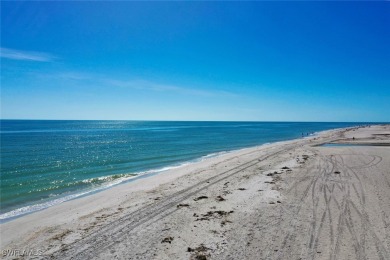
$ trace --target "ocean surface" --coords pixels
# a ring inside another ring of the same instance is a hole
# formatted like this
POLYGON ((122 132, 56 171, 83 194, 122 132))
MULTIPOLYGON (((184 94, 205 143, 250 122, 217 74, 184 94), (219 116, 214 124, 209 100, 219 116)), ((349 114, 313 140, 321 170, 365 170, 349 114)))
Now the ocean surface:
POLYGON ((273 142, 301 138, 303 134, 312 133, 324 130, 360 125, 365 123, 301 123, 279 122, 188 122, 144 121, 68 121, 24 120, 1 120, 1 202, 0 221, 45 208, 58 203, 104 189, 132 179, 138 175, 161 173, 169 169, 198 161, 228 151, 273 142))

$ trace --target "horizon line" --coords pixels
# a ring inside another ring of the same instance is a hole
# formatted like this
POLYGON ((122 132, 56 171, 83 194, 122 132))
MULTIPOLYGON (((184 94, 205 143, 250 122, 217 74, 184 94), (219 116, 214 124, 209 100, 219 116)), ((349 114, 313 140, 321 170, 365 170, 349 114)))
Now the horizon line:
POLYGON ((263 123, 268 123, 266 122, 275 123, 279 123, 277 122, 284 123, 369 123, 386 124, 390 124, 390 121, 333 121, 292 121, 274 120, 276 121, 267 120, 261 121, 263 120, 175 120, 153 119, 144 119, 146 120, 140 119, 24 119, 4 118, 0 118, 1 121, 5 120, 14 121, 123 121, 146 122, 240 122, 263 123))

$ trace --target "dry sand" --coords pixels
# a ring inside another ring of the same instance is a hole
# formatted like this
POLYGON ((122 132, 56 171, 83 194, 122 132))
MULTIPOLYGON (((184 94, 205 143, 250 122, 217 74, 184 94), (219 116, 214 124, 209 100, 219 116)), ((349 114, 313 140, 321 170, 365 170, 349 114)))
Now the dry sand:
POLYGON ((130 182, 90 196, 71 201, 1 224, 1 247, 4 258, 105 259, 342 259, 390 259, 390 125, 376 126, 327 131, 317 136, 240 150, 167 172, 159 175, 130 182), (366 144, 362 146, 321 147, 317 145, 330 142, 366 144))

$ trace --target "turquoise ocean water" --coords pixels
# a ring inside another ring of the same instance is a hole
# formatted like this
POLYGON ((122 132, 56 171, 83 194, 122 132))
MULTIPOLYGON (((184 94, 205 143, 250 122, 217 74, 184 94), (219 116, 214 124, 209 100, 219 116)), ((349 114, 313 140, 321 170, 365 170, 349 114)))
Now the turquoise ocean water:
POLYGON ((1 203, 0 220, 4 220, 40 209, 130 180, 134 175, 161 173, 168 169, 204 159, 228 151, 273 142, 299 138, 304 134, 331 129, 360 125, 365 123, 300 123, 278 122, 174 122, 142 121, 56 121, 24 120, 1 120, 1 203))

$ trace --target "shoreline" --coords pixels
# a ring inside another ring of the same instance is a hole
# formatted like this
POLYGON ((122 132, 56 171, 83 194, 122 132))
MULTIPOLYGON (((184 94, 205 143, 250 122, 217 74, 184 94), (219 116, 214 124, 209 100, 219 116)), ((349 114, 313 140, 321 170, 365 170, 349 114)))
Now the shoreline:
MULTIPOLYGON (((351 180, 364 186, 351 186, 358 194, 346 200, 352 202, 358 211, 365 210, 360 208, 362 192, 369 204, 366 213, 373 229, 366 235, 369 248, 365 250, 370 254, 375 242, 383 256, 389 256, 390 241, 385 237, 390 237, 389 227, 383 227, 378 216, 383 216, 390 221, 390 211, 385 202, 390 196, 387 186, 390 182, 384 174, 389 173, 390 158, 389 147, 368 146, 360 147, 321 147, 316 145, 343 140, 345 144, 362 141, 374 143, 379 141, 390 145, 390 125, 378 125, 369 127, 354 127, 322 131, 314 136, 307 137, 236 150, 222 155, 153 176, 122 184, 94 194, 62 203, 2 224, 2 250, 23 249, 41 250, 38 258, 51 257, 57 259, 107 259, 115 255, 120 259, 138 258, 145 259, 194 259, 199 256, 215 259, 271 259, 286 258, 321 252, 319 259, 327 259, 328 250, 332 249, 336 240, 330 235, 320 234, 310 223, 326 227, 347 221, 342 219, 337 220, 340 205, 347 202, 336 202, 329 206, 323 199, 320 183, 327 184, 332 194, 332 185, 341 185, 341 190, 336 189, 333 201, 346 197, 337 193, 343 192, 351 180), (329 207, 332 212, 333 223, 323 222, 322 217, 311 210, 314 205, 317 212, 329 207), (366 167, 351 167, 351 165, 375 164, 375 168, 368 168, 372 181, 362 183, 366 175, 359 176, 366 167), (314 236, 315 249, 308 242, 307 234, 314 236), (318 196, 317 206, 307 199, 318 196), (370 240, 373 233, 383 244, 370 240), (373 180, 380 186, 370 187, 373 180), (337 161, 333 158, 343 157, 343 161, 337 161), (287 243, 291 246, 280 247, 287 243), (337 167, 341 171, 335 174, 337 167), (321 248, 328 244, 333 246, 321 248), (128 251, 129 244, 133 250, 128 251)), ((336 253, 342 258, 353 253, 353 239, 346 237, 347 249, 336 253)), ((350 218, 354 221, 357 216, 351 214, 350 218)), ((333 234, 338 230, 333 227, 333 234)))
MULTIPOLYGON (((118 180, 105 183, 98 187, 80 190, 70 194, 62 196, 60 195, 56 198, 52 200, 50 199, 45 199, 44 202, 35 202, 22 207, 11 210, 0 214, 0 225, 39 211, 41 211, 66 202, 79 199, 87 196, 91 196, 97 193, 110 189, 119 185, 124 185, 130 182, 136 181, 141 178, 148 178, 164 173, 173 169, 177 169, 194 164, 230 153, 239 152, 246 149, 251 149, 260 148, 265 145, 270 145, 308 138, 315 137, 321 134, 325 134, 326 132, 339 131, 356 128, 356 126, 352 126, 354 127, 338 128, 315 132, 307 136, 274 142, 268 142, 263 144, 236 149, 216 152, 208 154, 202 156, 188 161, 184 161, 179 163, 165 166, 161 168, 147 170, 139 173, 125 173, 122 175, 129 175, 133 174, 135 175, 126 177, 122 180, 118 180)), ((106 177, 110 177, 110 175, 100 177, 98 178, 106 177)))
MULTIPOLYGON (((115 181, 106 183, 100 187, 78 191, 73 194, 61 196, 53 200, 49 200, 43 203, 37 203, 28 205, 0 214, 0 224, 5 223, 24 216, 64 203, 68 201, 75 200, 82 198, 86 196, 91 196, 97 193, 110 189, 119 185, 124 185, 130 182, 136 181, 139 179, 147 178, 151 178, 156 175, 163 174, 168 171, 195 164, 202 161, 224 155, 225 154, 238 151, 245 149, 251 148, 253 147, 246 147, 248 148, 243 148, 229 151, 225 151, 213 153, 188 161, 182 162, 179 164, 168 165, 161 168, 153 169, 145 171, 138 173, 127 173, 122 175, 130 175, 123 180, 119 180, 118 184, 115 181), (31 208, 37 208, 30 211, 27 211, 31 208), (18 212, 22 212, 19 214, 13 215, 18 212)), ((103 177, 111 177, 109 175, 103 177)))

